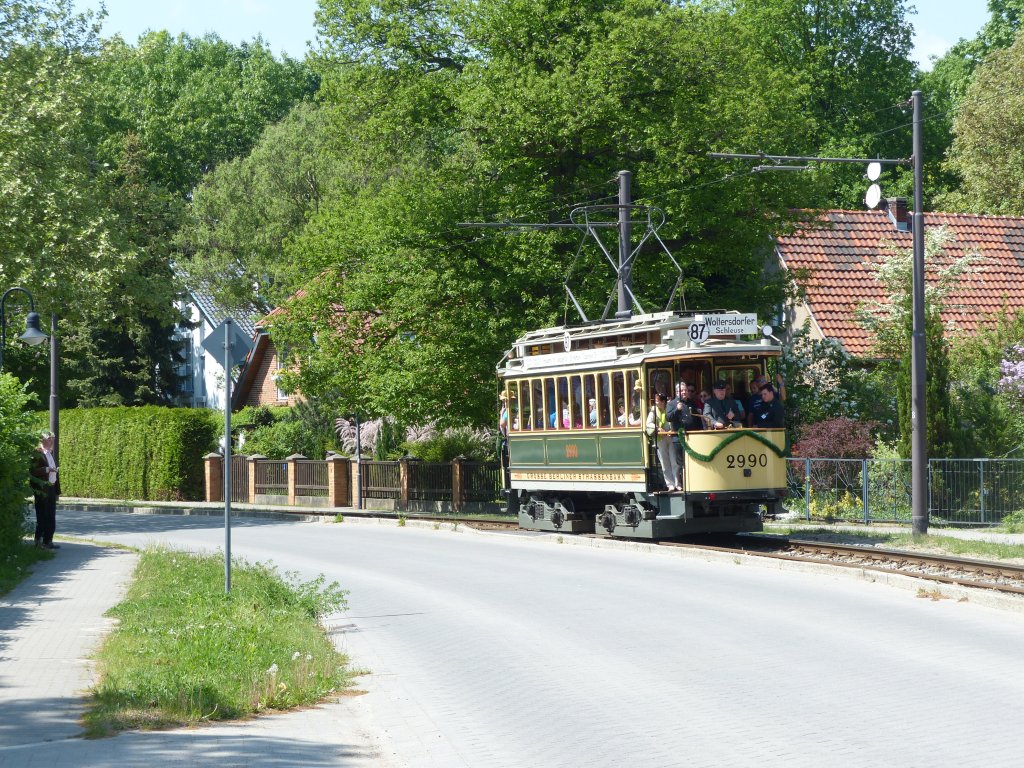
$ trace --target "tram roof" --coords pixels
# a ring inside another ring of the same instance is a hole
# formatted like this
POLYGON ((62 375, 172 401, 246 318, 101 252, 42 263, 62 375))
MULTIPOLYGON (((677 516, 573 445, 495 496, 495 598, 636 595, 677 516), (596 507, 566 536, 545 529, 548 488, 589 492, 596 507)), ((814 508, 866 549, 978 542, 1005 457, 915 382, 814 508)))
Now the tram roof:
POLYGON ((638 365, 663 358, 693 357, 714 354, 776 356, 781 353, 781 347, 767 338, 751 340, 736 335, 712 336, 700 344, 690 342, 684 331, 699 317, 714 314, 740 315, 739 312, 720 312, 700 313, 663 312, 576 326, 559 326, 532 331, 520 337, 498 365, 498 370, 506 375, 531 374, 537 371, 582 370, 606 367, 638 365), (545 346, 563 351, 530 354, 527 349, 545 346), (602 344, 587 348, 576 345, 602 339, 602 344), (640 333, 646 337, 642 342, 635 339, 640 333), (659 334, 655 343, 650 337, 653 333, 659 334), (610 339, 616 339, 614 346, 606 342, 610 339))

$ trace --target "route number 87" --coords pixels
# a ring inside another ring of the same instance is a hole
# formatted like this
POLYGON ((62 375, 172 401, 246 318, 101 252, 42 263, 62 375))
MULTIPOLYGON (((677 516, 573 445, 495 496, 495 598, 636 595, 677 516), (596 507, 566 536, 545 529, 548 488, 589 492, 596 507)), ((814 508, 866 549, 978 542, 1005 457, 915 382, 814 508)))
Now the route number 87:
POLYGON ((768 459, 767 454, 763 453, 759 454, 752 453, 748 454, 730 454, 726 456, 727 464, 727 468, 743 468, 766 467, 768 463, 768 459))
POLYGON ((691 342, 698 343, 703 343, 709 336, 708 324, 705 322, 694 322, 690 324, 688 331, 688 337, 691 342))

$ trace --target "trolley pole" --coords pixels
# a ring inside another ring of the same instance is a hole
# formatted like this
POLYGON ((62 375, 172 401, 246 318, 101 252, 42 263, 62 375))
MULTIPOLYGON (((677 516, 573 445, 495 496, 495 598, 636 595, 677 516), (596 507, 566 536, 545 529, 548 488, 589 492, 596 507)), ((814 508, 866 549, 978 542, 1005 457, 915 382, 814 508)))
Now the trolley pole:
POLYGON ((616 318, 629 318, 632 314, 632 263, 630 259, 631 251, 631 223, 632 211, 631 182, 632 172, 623 170, 618 173, 619 188, 618 193, 619 210, 618 215, 619 243, 618 254, 618 310, 616 314, 616 318))
POLYGON ((924 226, 922 181, 923 171, 921 114, 922 92, 916 89, 912 94, 913 115, 912 154, 913 167, 914 205, 912 224, 912 251, 913 276, 912 295, 911 446, 912 470, 911 486, 912 494, 912 534, 916 537, 927 534, 929 513, 927 501, 928 477, 928 461, 926 437, 927 418, 925 380, 926 358, 924 282, 925 277, 924 260, 924 226))

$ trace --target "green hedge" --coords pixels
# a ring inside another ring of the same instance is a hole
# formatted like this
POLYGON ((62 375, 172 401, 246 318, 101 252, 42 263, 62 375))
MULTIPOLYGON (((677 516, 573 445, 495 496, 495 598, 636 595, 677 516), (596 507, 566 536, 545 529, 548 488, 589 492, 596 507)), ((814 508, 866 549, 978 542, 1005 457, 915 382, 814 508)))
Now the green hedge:
POLYGON ((9 374, 0 373, 0 552, 10 549, 19 543, 23 534, 23 517, 26 497, 30 494, 28 478, 34 448, 38 441, 38 435, 26 407, 29 399, 21 382, 9 374))
POLYGON ((200 500, 204 498, 203 456, 214 449, 221 431, 215 413, 211 410, 146 406, 63 410, 60 414, 60 469, 62 494, 66 496, 138 500, 200 500))

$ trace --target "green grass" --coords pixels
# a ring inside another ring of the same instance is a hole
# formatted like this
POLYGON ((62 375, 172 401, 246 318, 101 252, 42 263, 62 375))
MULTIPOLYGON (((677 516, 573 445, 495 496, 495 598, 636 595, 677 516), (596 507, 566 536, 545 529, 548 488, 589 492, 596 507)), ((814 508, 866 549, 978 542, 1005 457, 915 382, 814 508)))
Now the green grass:
POLYGON ((833 541, 840 543, 844 541, 859 540, 866 545, 876 545, 898 549, 938 551, 950 555, 970 557, 978 559, 991 560, 1024 559, 1024 546, 958 538, 939 534, 930 534, 915 539, 911 534, 900 532, 887 533, 874 530, 838 530, 826 528, 774 526, 765 533, 776 534, 789 534, 797 538, 804 536, 833 541))
POLYGON ((52 551, 40 549, 27 542, 21 542, 9 549, 0 549, 0 595, 5 595, 15 587, 30 574, 32 565, 37 562, 50 559, 55 555, 52 551))
POLYGON ((334 583, 327 585, 322 577, 305 583, 266 564, 232 563, 232 592, 224 594, 223 556, 198 556, 154 547, 143 552, 126 599, 107 613, 120 622, 97 654, 101 681, 93 691, 85 719, 86 735, 96 737, 131 728, 155 729, 245 717, 263 711, 313 704, 350 686, 352 673, 323 630, 318 619, 345 607, 345 593, 334 583))

